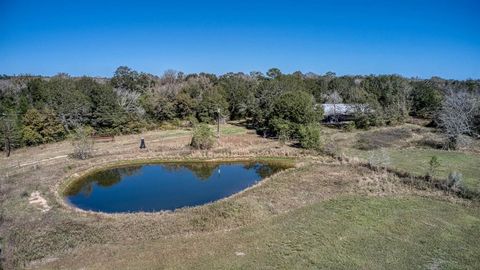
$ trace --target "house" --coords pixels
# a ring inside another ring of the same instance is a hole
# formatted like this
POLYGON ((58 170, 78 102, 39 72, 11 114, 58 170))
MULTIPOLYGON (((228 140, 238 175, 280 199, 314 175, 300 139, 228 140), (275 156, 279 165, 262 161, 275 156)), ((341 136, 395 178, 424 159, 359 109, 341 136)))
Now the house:
POLYGON ((360 112, 365 112, 369 110, 367 104, 349 104, 339 103, 335 104, 331 103, 318 104, 321 105, 324 113, 323 112, 324 117, 323 122, 331 123, 349 121, 353 120, 355 113, 360 112))

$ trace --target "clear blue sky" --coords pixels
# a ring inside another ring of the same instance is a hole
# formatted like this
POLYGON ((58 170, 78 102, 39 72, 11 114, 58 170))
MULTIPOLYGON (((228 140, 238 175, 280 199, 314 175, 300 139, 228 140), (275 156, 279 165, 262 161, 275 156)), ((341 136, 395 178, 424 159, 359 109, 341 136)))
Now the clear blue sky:
POLYGON ((169 68, 189 73, 202 71, 220 74, 230 71, 265 71, 272 66, 287 72, 297 71, 323 73, 334 70, 338 75, 351 74, 397 74, 427 78, 436 75, 447 78, 480 78, 480 0, 430 1, 332 1, 249 1, 141 1, 96 1, 0 0, 0 74, 18 74, 23 73, 49 75, 64 72, 75 75, 111 76, 118 65, 125 65, 140 71, 158 74, 169 68))

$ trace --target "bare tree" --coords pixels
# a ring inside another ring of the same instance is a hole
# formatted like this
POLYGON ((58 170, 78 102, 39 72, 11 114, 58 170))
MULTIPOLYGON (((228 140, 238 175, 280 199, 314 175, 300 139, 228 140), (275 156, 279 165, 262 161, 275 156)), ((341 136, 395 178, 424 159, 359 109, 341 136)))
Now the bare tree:
POLYGON ((336 90, 327 96, 327 102, 331 104, 333 104, 333 118, 334 122, 338 122, 337 105, 338 104, 343 102, 343 100, 339 93, 336 90))
POLYGON ((177 71, 173 70, 166 70, 160 79, 160 84, 156 92, 160 94, 166 95, 170 97, 173 97, 177 95, 180 91, 184 85, 182 79, 179 74, 177 71))
POLYGON ((447 147, 453 149, 468 144, 468 139, 463 138, 462 135, 474 135, 474 129, 473 124, 477 110, 479 109, 479 97, 465 91, 459 91, 455 92, 451 90, 446 94, 438 116, 440 126, 443 130, 447 140, 447 147))
POLYGON ((140 116, 144 114, 146 112, 145 111, 141 105, 140 106, 139 99, 141 95, 141 92, 131 91, 124 88, 115 88, 114 90, 118 98, 118 104, 128 113, 135 114, 140 116))

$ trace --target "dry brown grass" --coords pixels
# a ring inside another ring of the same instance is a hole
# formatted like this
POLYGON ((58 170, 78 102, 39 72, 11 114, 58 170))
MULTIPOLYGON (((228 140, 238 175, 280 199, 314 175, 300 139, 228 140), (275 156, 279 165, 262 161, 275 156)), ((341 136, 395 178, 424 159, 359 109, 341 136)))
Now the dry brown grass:
POLYGON ((2 224, 0 230, 4 245, 3 256, 7 270, 23 266, 54 268, 63 264, 56 264, 57 258, 68 261, 72 265, 82 266, 82 261, 69 261, 69 256, 75 253, 78 260, 86 255, 89 261, 104 261, 102 256, 110 256, 119 262, 126 259, 114 256, 117 246, 146 247, 150 241, 177 238, 180 242, 183 237, 195 237, 211 233, 229 231, 249 224, 253 224, 313 203, 330 199, 341 195, 356 194, 375 196, 418 194, 425 196, 442 196, 430 191, 419 191, 402 184, 391 173, 379 174, 361 166, 340 163, 327 157, 313 156, 308 152, 287 146, 280 146, 278 142, 247 133, 222 137, 215 147, 207 152, 189 149, 190 136, 187 131, 172 135, 171 131, 156 131, 144 134, 148 149, 144 151, 138 149, 139 135, 117 137, 115 142, 95 144, 95 157, 87 160, 77 160, 66 157, 71 151, 70 143, 65 142, 17 150, 10 159, 1 159, 2 176, 1 181, 2 224), (296 168, 283 171, 236 195, 214 203, 198 207, 181 209, 174 212, 123 214, 107 214, 79 211, 65 205, 59 193, 66 181, 96 167, 127 160, 206 159, 242 159, 259 157, 292 157, 298 162, 296 168), (47 202, 51 210, 43 212, 28 203, 28 195, 37 191, 47 202))

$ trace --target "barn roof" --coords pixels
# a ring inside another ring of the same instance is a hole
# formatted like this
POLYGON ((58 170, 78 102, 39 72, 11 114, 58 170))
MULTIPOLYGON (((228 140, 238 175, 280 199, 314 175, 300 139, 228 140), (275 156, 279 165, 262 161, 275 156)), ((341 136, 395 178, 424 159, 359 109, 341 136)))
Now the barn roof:
POLYGON ((340 103, 336 104, 324 103, 325 104, 320 104, 322 107, 324 112, 324 116, 328 116, 336 114, 351 115, 358 111, 366 111, 369 107, 365 104, 348 104, 340 103))

